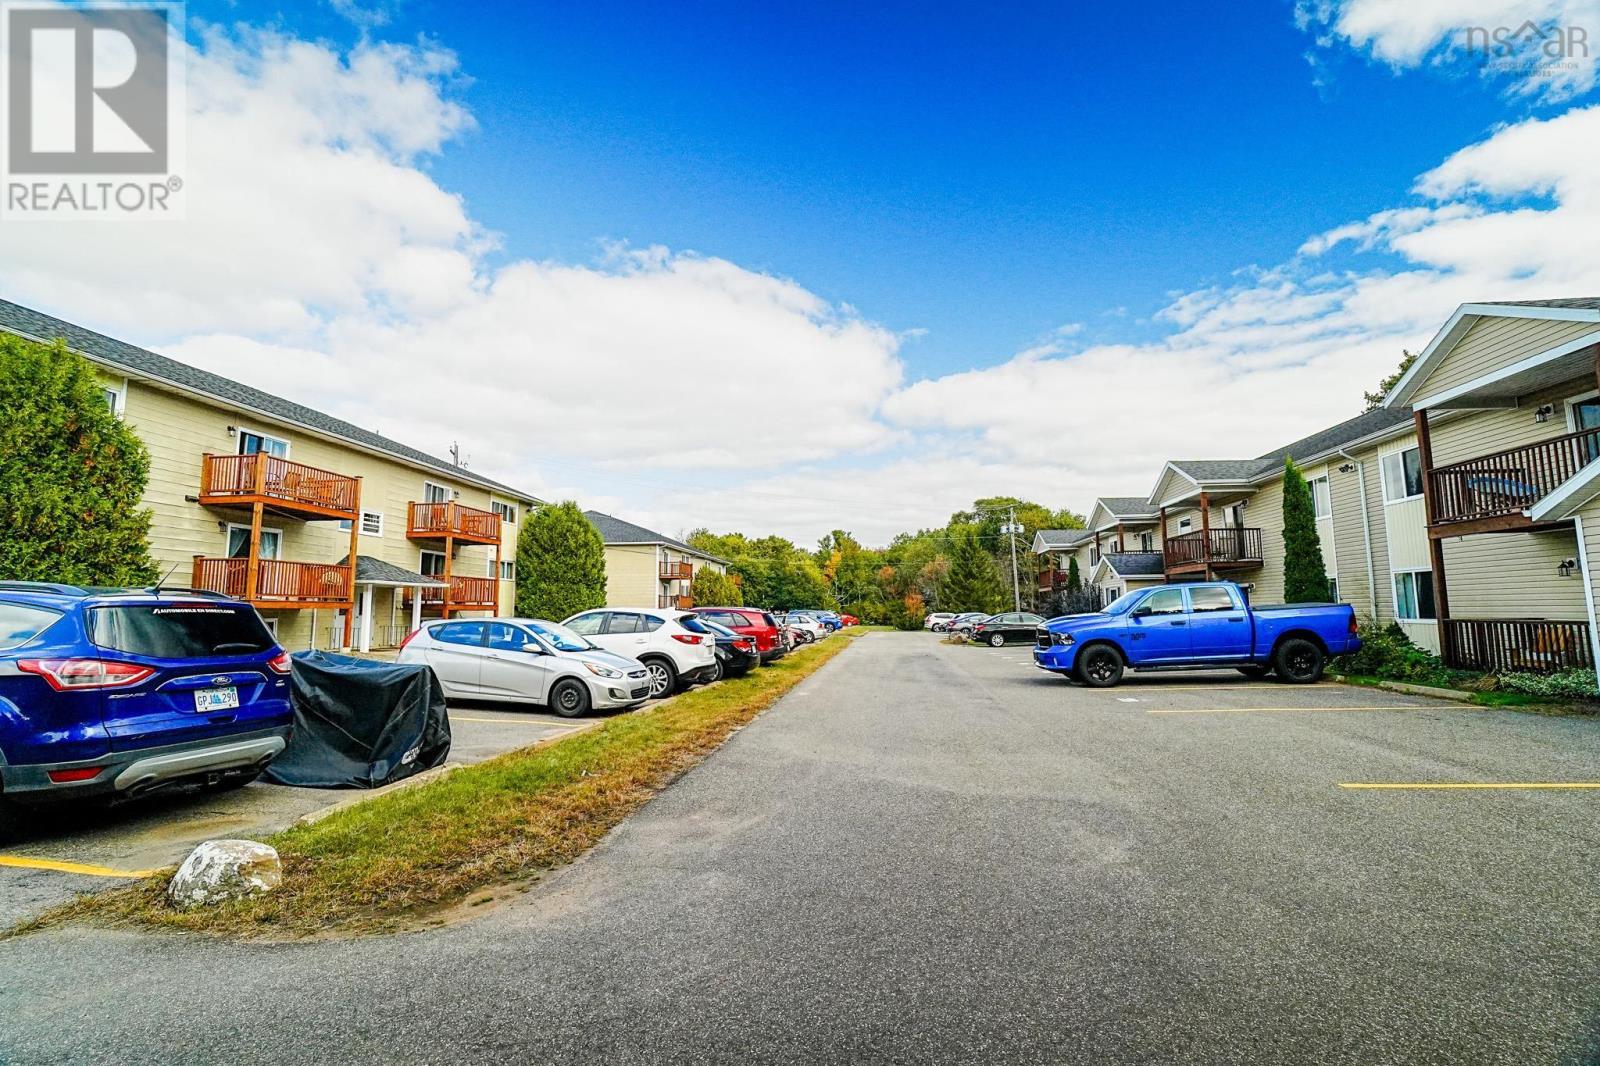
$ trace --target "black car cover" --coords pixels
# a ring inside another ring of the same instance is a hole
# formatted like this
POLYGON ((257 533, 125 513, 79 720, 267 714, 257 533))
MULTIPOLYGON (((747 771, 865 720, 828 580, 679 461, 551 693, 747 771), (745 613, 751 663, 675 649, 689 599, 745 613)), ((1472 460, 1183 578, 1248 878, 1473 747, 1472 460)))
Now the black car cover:
POLYGON ((292 691, 295 725, 291 743, 265 770, 265 779, 283 785, 328 788, 376 788, 444 763, 452 743, 444 696, 432 669, 425 665, 387 663, 316 651, 293 654, 292 691))

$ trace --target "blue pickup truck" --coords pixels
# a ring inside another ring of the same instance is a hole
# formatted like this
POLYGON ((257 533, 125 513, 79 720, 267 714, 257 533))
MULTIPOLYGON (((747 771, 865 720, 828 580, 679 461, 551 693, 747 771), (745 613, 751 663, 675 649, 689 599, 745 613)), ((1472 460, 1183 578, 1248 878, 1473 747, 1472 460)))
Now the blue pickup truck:
POLYGON ((1354 610, 1348 604, 1301 604, 1252 608, 1243 589, 1234 583, 1216 582, 1156 587, 1126 593, 1098 613, 1054 618, 1038 627, 1034 659, 1039 668, 1069 676, 1091 687, 1116 686, 1127 669, 1231 667, 1256 678, 1272 673, 1288 683, 1311 683, 1321 678, 1328 658, 1360 649, 1354 610))

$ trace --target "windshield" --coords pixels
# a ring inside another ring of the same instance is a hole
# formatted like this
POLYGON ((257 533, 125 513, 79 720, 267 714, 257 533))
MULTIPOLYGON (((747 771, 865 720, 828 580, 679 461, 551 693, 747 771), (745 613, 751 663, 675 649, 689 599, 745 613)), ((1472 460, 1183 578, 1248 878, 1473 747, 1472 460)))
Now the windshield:
POLYGON ((1100 613, 1118 615, 1125 613, 1131 608, 1133 601, 1141 596, 1143 590, 1136 590, 1124 594, 1103 608, 1100 613))
POLYGON ((545 621, 529 622, 527 626, 559 651, 570 652, 597 650, 597 646, 593 644, 580 634, 561 624, 545 621))

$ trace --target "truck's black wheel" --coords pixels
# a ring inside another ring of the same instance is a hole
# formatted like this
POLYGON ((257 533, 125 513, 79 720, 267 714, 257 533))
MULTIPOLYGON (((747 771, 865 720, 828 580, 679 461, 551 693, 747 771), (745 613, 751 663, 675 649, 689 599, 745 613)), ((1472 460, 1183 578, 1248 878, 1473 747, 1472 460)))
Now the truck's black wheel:
POLYGON ((1281 680, 1294 684, 1309 684, 1320 680, 1326 665, 1326 657, 1320 648, 1311 641, 1299 638, 1291 638, 1283 642, 1278 648, 1273 659, 1273 669, 1281 680))
POLYGON ((1121 657, 1115 649, 1105 645, 1096 645, 1084 650, 1078 657, 1074 667, 1079 681, 1088 687, 1101 688, 1112 687, 1119 683, 1123 675, 1124 665, 1121 657))

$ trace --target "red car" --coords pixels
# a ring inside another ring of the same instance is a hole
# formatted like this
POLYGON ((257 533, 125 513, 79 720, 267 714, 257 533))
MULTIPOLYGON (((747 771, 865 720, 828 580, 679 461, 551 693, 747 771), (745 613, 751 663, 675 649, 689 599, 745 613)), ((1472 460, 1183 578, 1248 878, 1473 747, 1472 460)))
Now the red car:
POLYGON ((841 621, 844 626, 853 626, 859 624, 859 618, 849 614, 841 614, 841 621))
POLYGON ((763 664, 782 657, 786 652, 777 623, 770 613, 756 608, 736 607, 698 607, 693 609, 697 614, 741 634, 753 637, 763 664))

